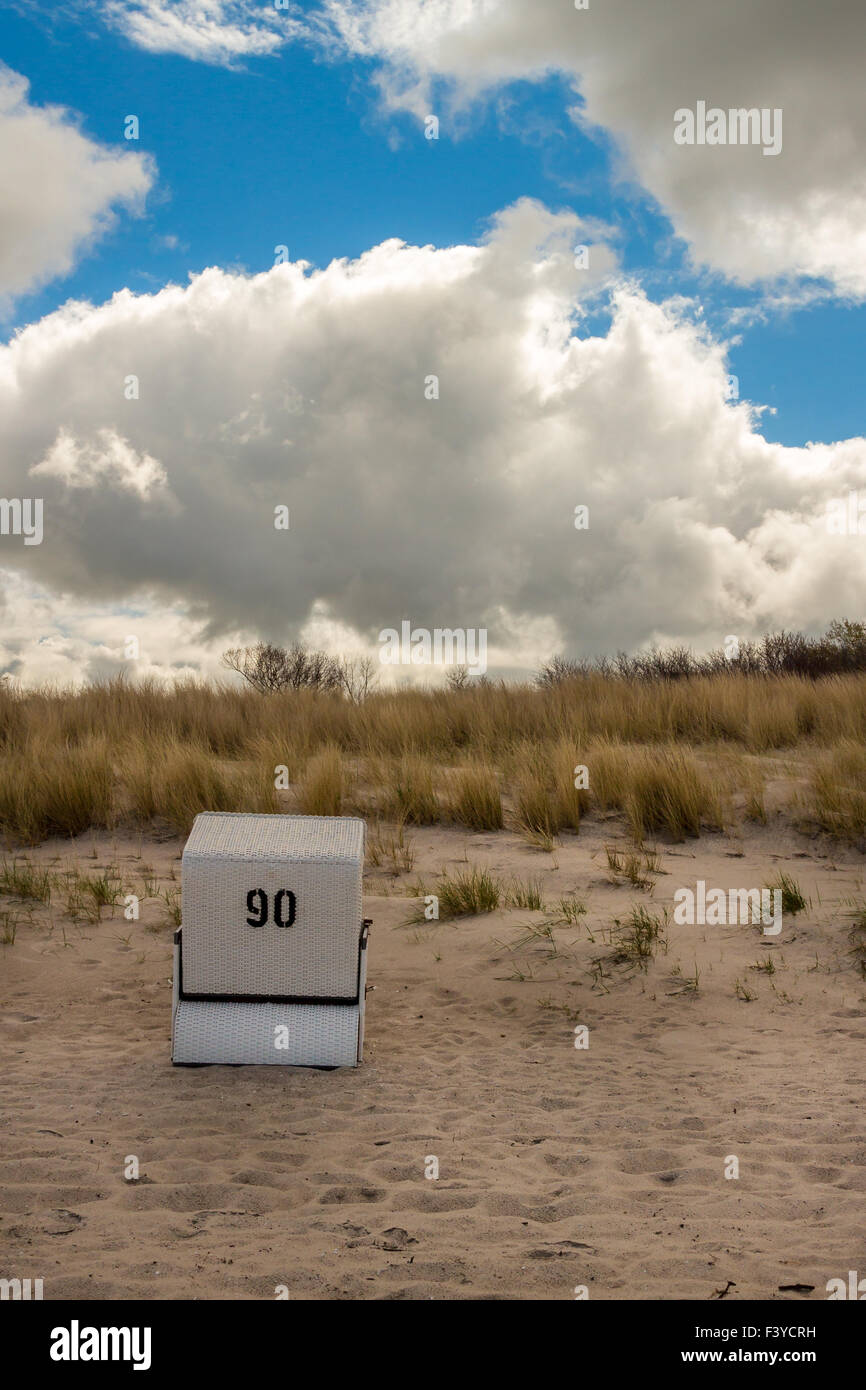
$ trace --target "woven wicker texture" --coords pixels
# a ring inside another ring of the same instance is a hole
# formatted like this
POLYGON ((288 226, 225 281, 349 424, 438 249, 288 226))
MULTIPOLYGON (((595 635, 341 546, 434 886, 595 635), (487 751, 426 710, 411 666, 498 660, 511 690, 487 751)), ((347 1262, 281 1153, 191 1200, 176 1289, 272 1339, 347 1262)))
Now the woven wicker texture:
POLYGON ((193 994, 238 994, 357 998, 358 940, 362 917, 362 884, 365 822, 354 818, 203 813, 197 816, 183 853, 182 910, 184 991, 193 994), (277 915, 288 916, 288 894, 293 894, 295 918, 292 926, 277 926, 277 915), (248 924, 266 914, 262 926, 248 924), (248 894, 255 894, 251 910, 248 894))
POLYGON ((360 1008, 352 1005, 282 1005, 187 1001, 182 999, 177 1006, 174 1019, 172 1060, 176 1064, 237 1064, 336 1067, 355 1066, 358 1061, 360 1008), (286 1046, 276 1047, 277 1039, 286 1046))

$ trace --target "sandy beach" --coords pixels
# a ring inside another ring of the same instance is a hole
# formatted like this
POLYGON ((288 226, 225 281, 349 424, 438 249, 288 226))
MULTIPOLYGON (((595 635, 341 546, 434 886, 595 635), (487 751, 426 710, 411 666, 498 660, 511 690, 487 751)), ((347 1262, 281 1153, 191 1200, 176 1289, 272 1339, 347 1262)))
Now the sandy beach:
POLYGON ((866 1267, 862 1220, 866 1175, 862 1113, 863 983, 849 954, 845 903, 860 890, 861 855, 776 823, 659 848, 659 869, 649 891, 611 880, 604 846, 627 847, 620 822, 599 819, 565 835, 553 855, 534 852, 517 834, 422 826, 411 832, 417 857, 412 873, 366 872, 365 912, 372 919, 365 1059, 359 1070, 321 1071, 284 1068, 173 1068, 170 1062, 171 924, 157 892, 179 888, 182 839, 93 835, 39 845, 27 857, 55 871, 117 869, 127 893, 149 888, 136 923, 111 907, 95 923, 68 920, 61 902, 32 906, 3 953, 3 1123, 0 1210, 0 1274, 44 1279, 44 1299, 274 1299, 281 1289, 292 1299, 572 1299, 583 1288, 591 1299, 824 1299, 828 1280, 866 1267), (667 926, 646 971, 615 961, 609 932, 637 904, 661 915, 681 885, 760 886, 781 869, 795 877, 811 904, 769 939, 758 926, 667 926), (511 908, 468 919, 405 925, 418 902, 406 889, 468 862, 500 875, 539 879, 548 905, 573 892, 588 908, 577 924, 546 927, 556 915, 511 908), (588 1047, 574 1046, 578 1026, 588 1027, 588 1047), (139 1180, 124 1177, 134 1156, 139 1180), (740 1177, 725 1178, 734 1155, 740 1177))

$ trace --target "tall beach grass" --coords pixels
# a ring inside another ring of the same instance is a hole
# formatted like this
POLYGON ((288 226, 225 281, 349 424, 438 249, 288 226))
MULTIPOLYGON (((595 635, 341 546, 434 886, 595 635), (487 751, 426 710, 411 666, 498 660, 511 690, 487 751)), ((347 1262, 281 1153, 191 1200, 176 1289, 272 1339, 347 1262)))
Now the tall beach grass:
POLYGON ((543 842, 578 830, 585 815, 622 815, 636 841, 659 834, 681 839, 724 824, 727 793, 739 790, 752 820, 767 819, 764 789, 773 760, 798 768, 806 816, 820 831, 856 841, 866 834, 866 675, 858 673, 817 678, 724 671, 672 682, 640 680, 596 671, 543 685, 483 682, 460 689, 418 689, 375 692, 360 704, 333 693, 301 689, 268 695, 223 684, 108 681, 76 690, 0 688, 0 829, 9 842, 29 843, 115 825, 148 826, 157 821, 184 835, 199 810, 299 811, 321 814, 360 813, 398 825, 453 823, 471 830, 495 830, 504 825, 543 842), (288 768, 289 789, 274 788, 277 765, 288 768), (574 785, 579 767, 588 768, 589 786, 574 785))

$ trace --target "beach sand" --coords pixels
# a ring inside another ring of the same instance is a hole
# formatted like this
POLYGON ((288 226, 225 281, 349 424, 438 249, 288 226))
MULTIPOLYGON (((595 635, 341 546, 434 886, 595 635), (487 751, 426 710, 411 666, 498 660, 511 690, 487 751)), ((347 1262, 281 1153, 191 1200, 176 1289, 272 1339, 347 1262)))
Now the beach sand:
MULTIPOLYGON (((534 851, 511 832, 475 834, 435 826, 411 831, 418 860, 410 875, 368 871, 364 912, 372 918, 365 1058, 360 1069, 333 1072, 284 1068, 173 1068, 170 1063, 171 940, 163 903, 149 896, 136 923, 114 907, 96 924, 70 922, 60 901, 25 914, 14 943, 0 947, 3 980, 0 1276, 43 1279, 45 1299, 273 1299, 281 1285, 293 1299, 573 1299, 579 1287, 593 1299, 823 1299, 828 1279, 866 1271, 863 982, 849 953, 847 910, 862 890, 862 855, 777 823, 660 847, 661 872, 651 894, 609 881, 604 845, 624 842, 621 823, 589 821, 550 855, 534 851), (760 887, 781 869, 793 874, 812 904, 772 939, 753 926, 675 926, 645 972, 607 962, 611 924, 639 903, 660 914, 680 886, 760 887), (544 914, 513 909, 455 922, 403 926, 416 901, 405 887, 467 860, 506 876, 539 877, 548 903, 574 891, 589 909, 578 925, 521 943, 544 914), (589 1027, 589 1048, 574 1046, 579 1024, 589 1027), (139 1161, 139 1181, 123 1177, 131 1155, 139 1161), (739 1160, 739 1178, 725 1178, 731 1155, 739 1160), (769 956, 773 976, 749 968, 769 956), (682 982, 698 968, 698 993, 682 982)), ((91 872, 116 864, 128 892, 138 892, 148 864, 162 889, 179 887, 182 840, 89 835, 32 850, 33 862, 91 872)))

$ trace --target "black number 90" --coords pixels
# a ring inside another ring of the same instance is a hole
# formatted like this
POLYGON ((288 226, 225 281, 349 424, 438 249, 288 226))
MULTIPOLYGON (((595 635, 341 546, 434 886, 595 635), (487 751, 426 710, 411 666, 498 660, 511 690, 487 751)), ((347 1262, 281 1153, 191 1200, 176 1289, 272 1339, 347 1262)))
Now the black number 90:
MULTIPOLYGON (((295 894, 289 890, 281 889, 275 894, 273 906, 274 922, 277 927, 290 927, 294 925, 296 914, 296 901, 295 894)), ((269 913, 268 894, 262 889, 251 889, 247 894, 246 900, 248 913, 247 924, 253 927, 261 927, 267 924, 269 913)))

